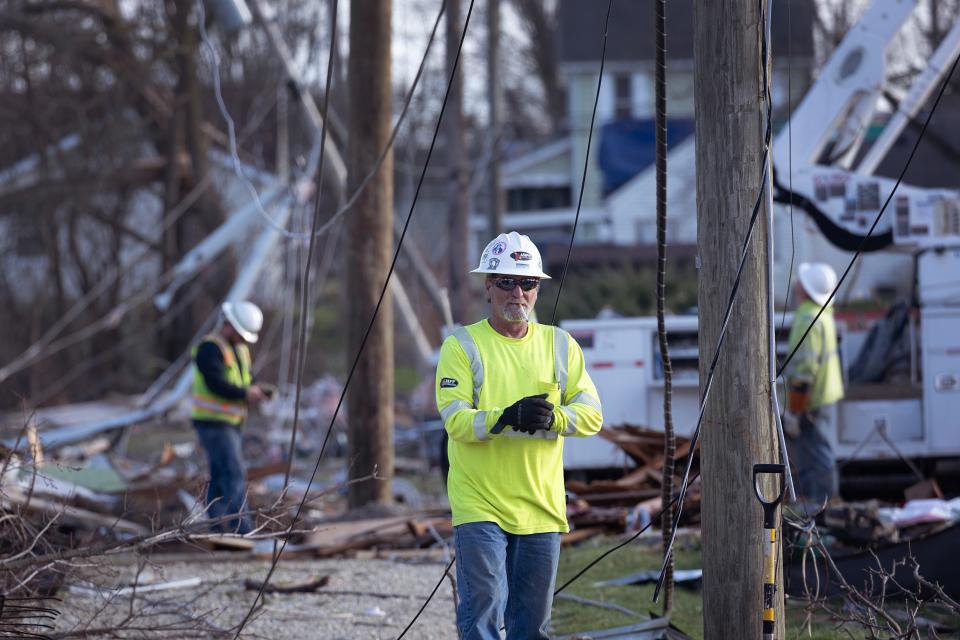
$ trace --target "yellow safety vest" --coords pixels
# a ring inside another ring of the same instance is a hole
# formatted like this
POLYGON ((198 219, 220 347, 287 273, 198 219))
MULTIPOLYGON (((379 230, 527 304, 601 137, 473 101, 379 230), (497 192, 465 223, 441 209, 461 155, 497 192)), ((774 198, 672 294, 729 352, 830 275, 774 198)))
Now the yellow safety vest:
POLYGON ((191 352, 194 363, 194 377, 192 389, 192 407, 191 418, 197 420, 217 421, 237 425, 243 422, 247 413, 247 404, 245 400, 237 400, 224 398, 214 393, 209 389, 203 376, 197 368, 195 362, 199 346, 205 342, 213 342, 220 348, 224 361, 227 381, 236 386, 249 387, 253 379, 250 372, 252 363, 248 346, 243 343, 236 345, 236 358, 233 347, 221 336, 212 334, 205 337, 191 352))

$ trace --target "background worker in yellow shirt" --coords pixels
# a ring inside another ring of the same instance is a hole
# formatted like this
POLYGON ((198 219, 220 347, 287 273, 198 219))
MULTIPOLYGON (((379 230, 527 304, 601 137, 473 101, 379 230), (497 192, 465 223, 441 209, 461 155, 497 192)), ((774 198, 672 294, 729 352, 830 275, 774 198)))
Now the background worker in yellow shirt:
POLYGON ((498 640, 500 626, 505 624, 507 640, 546 639, 560 549, 560 533, 568 531, 562 460, 564 438, 592 436, 601 429, 602 413, 596 388, 585 370, 581 347, 562 329, 530 321, 541 280, 550 277, 542 271, 540 252, 528 237, 513 232, 496 237, 485 249, 475 273, 484 275, 490 317, 455 331, 442 345, 436 376, 437 404, 449 437, 448 493, 453 516, 459 596, 457 622, 463 640, 498 640))
POLYGON ((814 320, 822 305, 826 303, 837 283, 836 273, 829 265, 822 263, 801 263, 798 268, 798 283, 794 291, 798 304, 789 338, 789 350, 793 350, 809 327, 813 326, 791 362, 786 374, 787 392, 787 410, 782 418, 791 459, 796 475, 796 495, 820 503, 838 494, 838 476, 835 457, 831 442, 835 439, 835 427, 831 420, 833 405, 843 398, 844 390, 832 304, 825 309, 814 325, 814 320))

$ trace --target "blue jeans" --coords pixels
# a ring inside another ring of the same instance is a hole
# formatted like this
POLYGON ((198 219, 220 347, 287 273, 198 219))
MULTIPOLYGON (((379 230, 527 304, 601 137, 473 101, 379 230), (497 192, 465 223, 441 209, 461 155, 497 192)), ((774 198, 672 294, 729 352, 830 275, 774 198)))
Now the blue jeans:
MULTIPOLYGON (((193 425, 207 456, 210 475, 210 480, 207 495, 207 511, 210 518, 215 520, 245 510, 246 472, 241 449, 241 434, 238 426, 210 421, 194 421, 193 425)), ((246 517, 238 517, 217 523, 211 527, 213 531, 246 534, 253 529, 250 519, 246 517)))
POLYGON ((832 428, 828 406, 802 415, 800 419, 800 436, 787 440, 792 465, 795 469, 796 477, 795 489, 798 497, 803 497, 819 504, 825 500, 838 495, 838 474, 835 457, 827 434, 832 428))
POLYGON ((477 522, 455 526, 456 569, 459 597, 457 621, 462 640, 499 640, 501 623, 505 623, 507 640, 536 640, 547 639, 560 547, 560 533, 521 535, 507 533, 493 522, 477 522))

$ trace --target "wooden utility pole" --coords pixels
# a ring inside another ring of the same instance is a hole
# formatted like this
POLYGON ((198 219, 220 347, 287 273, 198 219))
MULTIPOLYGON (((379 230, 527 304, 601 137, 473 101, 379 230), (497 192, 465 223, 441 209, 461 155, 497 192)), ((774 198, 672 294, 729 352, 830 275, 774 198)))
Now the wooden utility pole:
MULTIPOLYGON (((766 217, 764 208, 757 222, 702 426, 702 530, 704 577, 704 628, 706 640, 760 638, 762 599, 762 511, 752 488, 752 464, 779 462, 769 399, 769 340, 767 324, 766 217)), ((706 380, 755 202, 760 191, 763 168, 764 108, 761 57, 762 16, 756 2, 717 2, 713 0, 694 0, 697 207, 699 260, 699 341, 701 390, 706 380)), ((782 580, 777 599, 778 638, 783 638, 782 580)))
POLYGON ((490 159, 489 170, 489 228, 488 235, 491 239, 503 231, 503 202, 500 184, 500 146, 499 142, 500 126, 501 85, 499 77, 500 21, 500 0, 488 0, 488 70, 489 130, 490 159))
MULTIPOLYGON (((452 310, 455 322, 468 323, 470 288, 468 270, 469 205, 464 132, 463 93, 463 74, 458 67, 450 89, 443 121, 447 163, 450 174, 449 213, 449 279, 452 310)), ((460 0, 447 0, 446 17, 446 62, 447 78, 454 71, 463 25, 462 5, 460 0)))
MULTIPOLYGON (((352 380, 348 398, 348 465, 350 478, 366 477, 376 468, 378 475, 387 480, 352 484, 349 489, 348 501, 351 508, 373 502, 386 504, 392 502, 393 450, 394 357, 392 299, 388 291, 380 308, 352 380)), ((391 62, 391 0, 365 0, 350 3, 349 112, 348 193, 354 193, 374 165, 389 139, 392 113, 391 62)), ((380 169, 360 195, 347 220, 347 299, 348 366, 352 364, 371 319, 388 274, 392 250, 393 228, 393 158, 391 150, 380 169)))

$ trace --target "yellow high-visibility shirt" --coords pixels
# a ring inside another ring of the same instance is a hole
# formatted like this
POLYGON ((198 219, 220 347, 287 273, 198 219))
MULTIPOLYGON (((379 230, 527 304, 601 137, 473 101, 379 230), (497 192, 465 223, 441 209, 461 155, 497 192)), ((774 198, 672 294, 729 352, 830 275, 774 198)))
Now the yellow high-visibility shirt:
MULTIPOLYGON (((796 353, 786 373, 788 384, 796 380, 804 380, 812 383, 809 408, 812 410, 836 403, 844 397, 843 377, 839 356, 836 326, 832 307, 827 307, 796 353)), ((805 331, 813 324, 820 307, 812 300, 806 300, 797 307, 789 338, 789 348, 791 352, 799 342, 805 331)))
POLYGON ((565 436, 585 437, 598 433, 603 418, 596 388, 585 369, 583 354, 577 343, 562 329, 530 322, 526 336, 517 340, 498 334, 486 320, 456 330, 442 345, 436 375, 436 402, 450 438, 448 448, 450 464, 448 491, 454 525, 486 521, 493 522, 509 533, 524 534, 568 531, 562 460, 565 436), (546 393, 555 406, 552 431, 540 431, 532 436, 507 427, 499 434, 489 433, 505 409, 521 398, 546 393))

